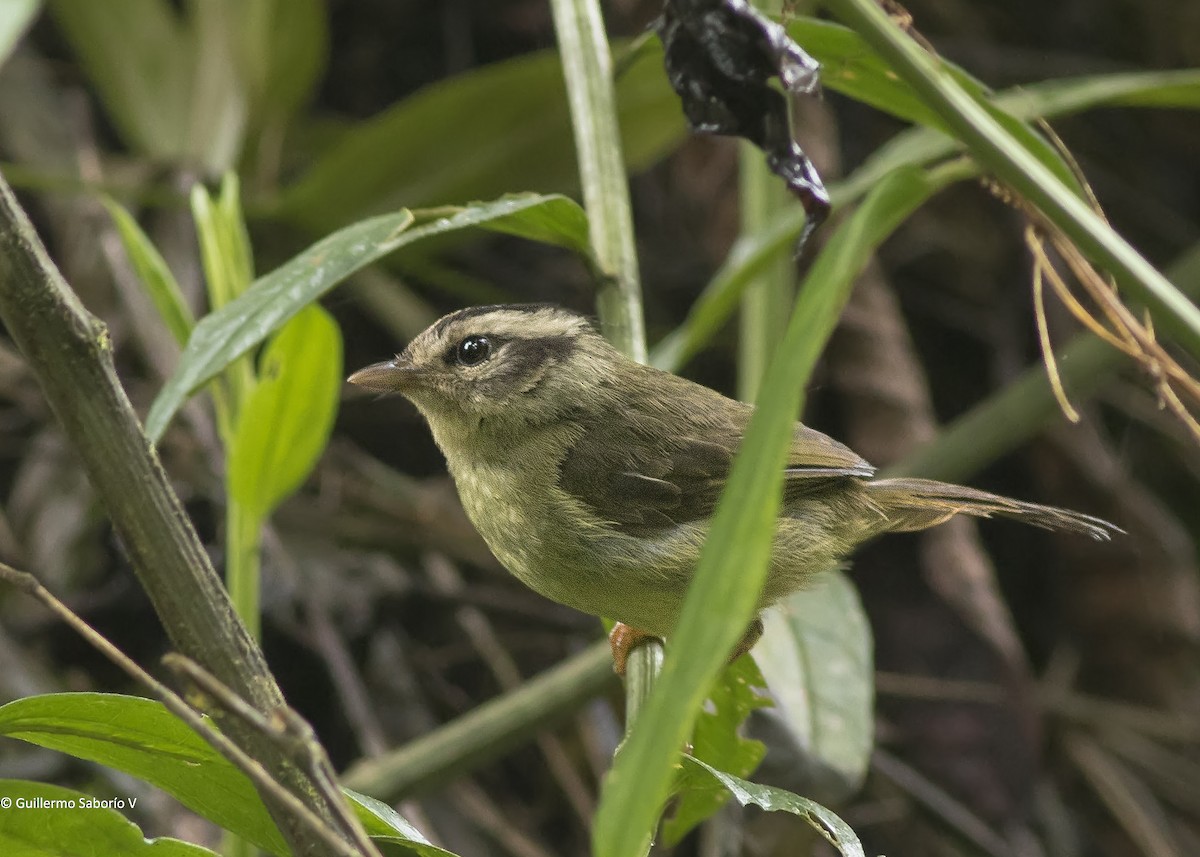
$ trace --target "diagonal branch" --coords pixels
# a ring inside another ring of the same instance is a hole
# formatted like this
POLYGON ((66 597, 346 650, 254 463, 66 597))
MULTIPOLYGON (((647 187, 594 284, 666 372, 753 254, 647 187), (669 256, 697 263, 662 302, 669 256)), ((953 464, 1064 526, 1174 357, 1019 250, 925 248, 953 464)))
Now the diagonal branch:
MULTIPOLYGON (((264 713, 283 706, 283 698, 259 649, 235 615, 220 580, 168 480, 115 373, 106 325, 88 312, 58 271, 7 183, 0 176, 0 318, 28 362, 116 528, 132 566, 175 646, 264 713)), ((331 823, 333 816, 305 775, 288 760, 281 748, 234 719, 224 718, 221 727, 278 780, 331 823)), ((264 793, 263 797, 296 855, 327 854, 327 847, 313 838, 277 800, 264 793)))

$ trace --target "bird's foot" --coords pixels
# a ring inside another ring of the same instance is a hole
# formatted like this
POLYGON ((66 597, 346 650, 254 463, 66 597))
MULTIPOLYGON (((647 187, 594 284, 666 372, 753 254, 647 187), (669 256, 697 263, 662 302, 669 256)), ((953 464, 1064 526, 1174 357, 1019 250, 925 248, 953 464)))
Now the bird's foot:
POLYGON ((653 635, 640 630, 621 622, 617 622, 610 632, 609 637, 614 663, 614 670, 618 676, 625 676, 628 658, 633 649, 647 640, 658 639, 653 635))
MULTIPOLYGON (((615 673, 620 676, 625 676, 629 656, 633 649, 647 640, 656 639, 655 635, 640 630, 621 622, 617 622, 610 633, 609 638, 613 656, 615 673)), ((761 619, 756 617, 751 623, 729 658, 729 664, 742 655, 748 653, 762 636, 764 628, 761 619)))

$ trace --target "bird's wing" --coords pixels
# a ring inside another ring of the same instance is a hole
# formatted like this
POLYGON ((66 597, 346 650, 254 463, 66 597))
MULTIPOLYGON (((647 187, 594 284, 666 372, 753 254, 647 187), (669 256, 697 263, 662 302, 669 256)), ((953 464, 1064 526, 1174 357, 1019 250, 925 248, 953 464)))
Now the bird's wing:
MULTIPOLYGON (((591 509, 600 518, 625 534, 645 536, 684 523, 705 519, 712 514, 728 476, 735 452, 742 441, 752 408, 723 399, 719 406, 683 414, 650 408, 643 402, 633 419, 594 420, 568 450, 560 466, 559 487, 591 509)), ((850 449, 816 431, 797 423, 785 472, 785 495, 807 494, 836 479, 871 476, 873 468, 850 449)))
POLYGON ((876 469, 847 446, 818 431, 797 422, 794 432, 787 465, 786 477, 789 482, 826 476, 844 476, 871 477, 876 469))

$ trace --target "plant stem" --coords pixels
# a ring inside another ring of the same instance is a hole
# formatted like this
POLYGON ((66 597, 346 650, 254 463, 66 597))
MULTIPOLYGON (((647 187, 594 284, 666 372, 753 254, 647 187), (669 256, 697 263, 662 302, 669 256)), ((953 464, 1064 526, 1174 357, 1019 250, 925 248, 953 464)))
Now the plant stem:
POLYGON ((570 107, 584 203, 588 215, 591 243, 600 271, 605 278, 598 295, 598 311, 605 335, 618 349, 642 363, 647 360, 641 293, 628 188, 615 103, 611 56, 598 0, 550 0, 570 107))
POLYGON ((261 638, 260 599, 261 539, 262 520, 227 493, 226 514, 226 582, 233 606, 254 639, 261 638))
MULTIPOLYGON (((790 244, 775 249, 759 273, 750 280, 742 294, 740 305, 737 370, 737 395, 742 401, 753 402, 777 343, 783 338, 795 296, 796 272, 790 244)), ((763 151, 750 143, 742 142, 739 146, 739 200, 741 236, 758 234, 780 219, 791 208, 800 208, 791 197, 783 181, 768 169, 763 151)), ((782 0, 753 0, 753 5, 766 14, 778 16, 782 8, 782 0)))
MULTIPOLYGON (((113 370, 111 345, 105 324, 89 313, 58 271, 7 183, 0 176, 0 318, 28 362, 113 523, 132 566, 176 648, 205 667, 257 709, 268 714, 285 703, 259 649, 233 611, 228 596, 146 436, 113 370)), ((234 719, 222 718, 220 727, 283 784, 332 825, 334 814, 319 798, 312 784, 275 743, 234 719)), ((296 855, 322 855, 329 850, 304 830, 281 804, 264 793, 263 798, 296 855)))
MULTIPOLYGON (((790 243, 776 248, 764 267, 747 285, 741 299, 738 347, 738 397, 744 401, 754 401, 767 366, 774 352, 774 346, 782 339, 795 296, 795 267, 790 243)), ((793 207, 787 191, 780 180, 767 168, 762 151, 744 142, 739 149, 740 159, 739 180, 742 235, 753 235, 765 230, 793 207)))
POLYGON ((349 770, 343 778, 343 785, 388 802, 394 802, 424 791, 497 758, 573 712, 616 681, 608 643, 603 641, 527 682, 519 688, 486 703, 386 755, 360 763, 349 770))
POLYGON ((1053 175, 1027 148, 1019 143, 968 93, 928 53, 891 21, 875 0, 826 0, 827 8, 868 42, 943 120, 976 159, 996 177, 1022 195, 1070 238, 1085 255, 1111 273, 1120 286, 1149 308, 1157 327, 1170 333, 1193 357, 1200 358, 1200 308, 1190 301, 1080 198, 1053 175))
MULTIPOLYGON (((583 197, 589 220, 590 240, 597 264, 606 281, 600 288, 596 305, 605 336, 626 355, 644 364, 648 359, 633 225, 614 95, 611 56, 598 0, 550 0, 569 101, 583 197)), ((633 650, 627 664, 627 731, 650 688, 662 659, 661 642, 652 639, 633 650)))

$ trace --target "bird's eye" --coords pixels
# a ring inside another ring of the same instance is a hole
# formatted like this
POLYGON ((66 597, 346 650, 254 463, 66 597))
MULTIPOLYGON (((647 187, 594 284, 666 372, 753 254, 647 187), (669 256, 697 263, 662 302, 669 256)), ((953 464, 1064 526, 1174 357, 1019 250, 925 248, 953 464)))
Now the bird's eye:
POLYGON ((491 354, 491 343, 486 337, 478 335, 471 335, 463 339, 456 348, 456 359, 461 365, 468 366, 478 365, 491 354))

